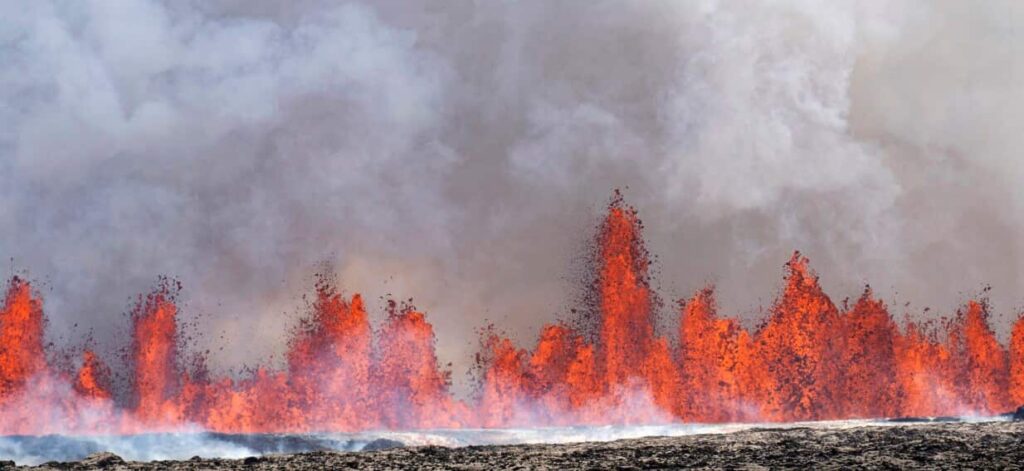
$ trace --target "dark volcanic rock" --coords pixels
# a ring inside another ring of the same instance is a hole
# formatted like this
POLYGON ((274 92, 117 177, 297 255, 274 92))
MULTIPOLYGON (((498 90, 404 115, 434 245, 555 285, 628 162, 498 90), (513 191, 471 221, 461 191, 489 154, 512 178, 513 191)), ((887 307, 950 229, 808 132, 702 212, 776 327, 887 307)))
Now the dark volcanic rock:
POLYGON ((80 462, 84 467, 93 468, 104 468, 124 464, 124 460, 116 454, 108 452, 98 452, 100 453, 95 453, 88 456, 80 462))
POLYGON ((931 418, 927 417, 897 417, 893 418, 886 419, 887 422, 898 423, 921 423, 932 422, 931 418))
MULTIPOLYGON (((298 470, 331 469, 599 469, 692 468, 735 469, 790 468, 823 469, 877 468, 896 469, 920 468, 925 469, 1020 469, 1024 459, 1024 422, 999 421, 980 423, 930 422, 844 428, 811 426, 794 428, 755 429, 733 433, 647 438, 602 442, 445 448, 436 446, 395 448, 381 451, 344 453, 319 451, 289 455, 269 455, 254 459, 238 460, 217 459, 114 464, 115 469, 145 470, 252 469, 293 469, 298 470)), ((47 463, 38 469, 80 469, 82 463, 47 463)))
POLYGON ((207 433, 203 435, 210 439, 244 447, 259 454, 278 453, 295 453, 330 450, 334 449, 332 441, 313 435, 277 434, 264 433, 254 434, 207 433))
POLYGON ((1024 421, 1024 405, 1021 405, 1012 415, 1012 420, 1017 421, 1024 421))
POLYGON ((886 419, 887 422, 898 423, 918 423, 941 422, 960 422, 964 419, 954 416, 939 416, 935 417, 899 417, 886 419))
POLYGON ((370 442, 363 447, 361 451, 377 451, 405 447, 404 443, 399 441, 381 438, 370 442))

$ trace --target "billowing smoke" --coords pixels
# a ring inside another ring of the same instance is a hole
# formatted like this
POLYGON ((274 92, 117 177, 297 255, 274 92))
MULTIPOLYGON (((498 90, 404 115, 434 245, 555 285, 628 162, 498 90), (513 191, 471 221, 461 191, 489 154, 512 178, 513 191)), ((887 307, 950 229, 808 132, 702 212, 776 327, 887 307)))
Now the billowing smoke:
POLYGON ((1024 145, 1023 5, 1012 1, 817 2, 805 1, 484 2, 460 1, 273 2, 224 0, 199 2, 0 2, 0 252, 13 270, 42 281, 52 338, 79 336, 91 328, 99 339, 115 339, 133 297, 150 289, 159 274, 184 282, 185 315, 196 317, 202 346, 224 346, 211 360, 226 368, 279 353, 312 274, 329 261, 345 290, 362 292, 370 302, 386 294, 414 298, 438 329, 440 357, 463 372, 476 345, 474 330, 492 320, 529 345, 540 324, 569 311, 580 281, 578 261, 613 188, 620 187, 644 219, 664 298, 687 296, 710 281, 716 284, 724 314, 756 319, 777 293, 783 264, 795 248, 807 253, 833 298, 857 295, 866 282, 899 313, 942 315, 991 284, 995 311, 1011 317, 1023 296, 1024 162, 1016 154, 1024 145))

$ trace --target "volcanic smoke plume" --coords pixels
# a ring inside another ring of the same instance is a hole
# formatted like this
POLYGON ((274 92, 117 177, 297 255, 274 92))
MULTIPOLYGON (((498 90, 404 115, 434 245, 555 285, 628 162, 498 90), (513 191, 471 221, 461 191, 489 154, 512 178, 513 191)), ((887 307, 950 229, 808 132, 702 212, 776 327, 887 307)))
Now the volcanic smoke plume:
POLYGON ((0 318, 0 434, 117 433, 176 430, 191 427, 227 432, 290 432, 668 422, 786 421, 917 415, 994 414, 1024 403, 1024 319, 1016 321, 1008 349, 999 344, 987 323, 988 311, 984 301, 970 301, 945 323, 899 326, 869 288, 851 305, 836 306, 822 290, 806 258, 796 252, 785 266, 784 287, 761 326, 749 332, 733 319, 718 317, 713 288, 702 289, 678 306, 678 343, 658 333, 654 316, 657 302, 649 281, 649 261, 637 212, 616 195, 595 237, 592 320, 544 326, 534 348, 526 351, 490 329, 482 335, 477 392, 470 400, 457 400, 449 391, 451 374, 438 366, 433 328, 424 313, 409 305, 389 302, 383 325, 373 330, 360 294, 344 297, 329 276, 320 277, 308 315, 292 334, 285 367, 276 370, 260 367, 239 378, 213 376, 204 366, 206 357, 186 357, 174 298, 181 288, 168 280, 138 301, 131 317, 131 341, 126 350, 131 372, 126 390, 115 389, 111 371, 93 351, 83 350, 80 363, 70 371, 55 364, 44 340, 43 302, 28 282, 16 276, 9 281, 0 318))

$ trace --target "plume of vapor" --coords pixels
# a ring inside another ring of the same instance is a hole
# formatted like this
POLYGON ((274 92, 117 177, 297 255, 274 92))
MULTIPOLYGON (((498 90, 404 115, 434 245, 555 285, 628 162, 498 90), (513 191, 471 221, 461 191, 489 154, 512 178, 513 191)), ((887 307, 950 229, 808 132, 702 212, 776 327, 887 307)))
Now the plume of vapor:
POLYGON ((710 281, 718 284, 723 312, 752 317, 775 296, 783 263, 794 248, 807 253, 834 299, 857 294, 867 281, 888 301, 945 313, 989 283, 997 310, 1012 315, 1024 286, 1021 202, 1024 93, 1020 86, 1022 6, 1014 2, 748 2, 474 2, 470 1, 278 2, 260 1, 166 2, 124 1, 0 3, 0 254, 47 283, 46 306, 54 335, 69 334, 75 322, 94 328, 100 339, 117 331, 129 298, 146 290, 160 273, 185 282, 186 312, 199 313, 213 345, 227 345, 217 360, 233 366, 280 351, 292 313, 318 261, 331 260, 346 291, 415 298, 438 328, 440 356, 463 370, 474 346, 473 329, 492 319, 529 345, 538 325, 568 310, 580 277, 573 265, 612 189, 621 186, 644 219, 665 297, 685 296, 710 281))

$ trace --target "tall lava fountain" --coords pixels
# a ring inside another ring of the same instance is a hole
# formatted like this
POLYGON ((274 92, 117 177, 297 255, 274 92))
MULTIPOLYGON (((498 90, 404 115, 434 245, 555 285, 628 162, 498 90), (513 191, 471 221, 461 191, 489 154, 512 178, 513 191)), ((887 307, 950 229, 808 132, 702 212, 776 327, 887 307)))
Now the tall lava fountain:
POLYGON ((290 432, 671 422, 787 421, 874 417, 1000 413, 1024 402, 1024 319, 1016 321, 1008 347, 1001 346, 988 325, 986 303, 972 300, 945 323, 897 325, 885 304, 868 289, 851 305, 836 306, 821 288, 807 258, 796 252, 786 265, 784 287, 761 326, 749 332, 737 320, 718 316, 713 288, 707 287, 678 304, 678 343, 656 332, 656 299, 649 283, 649 261, 637 212, 615 196, 595 238, 594 301, 592 329, 561 323, 543 326, 536 345, 527 351, 490 329, 482 338, 477 394, 469 400, 456 399, 449 391, 450 373, 438 366, 433 328, 424 313, 409 305, 390 302, 383 325, 373 330, 360 295, 343 296, 329 277, 318 280, 309 316, 294 330, 283 369, 257 368, 243 378, 216 377, 206 370, 203 357, 187 359, 183 354, 175 297, 180 287, 167 281, 137 302, 132 314, 129 391, 115 391, 110 368, 91 350, 82 351, 80 364, 71 371, 48 359, 42 300, 26 280, 15 277, 8 282, 0 319, 0 434, 128 433, 196 427, 221 432, 290 432))

